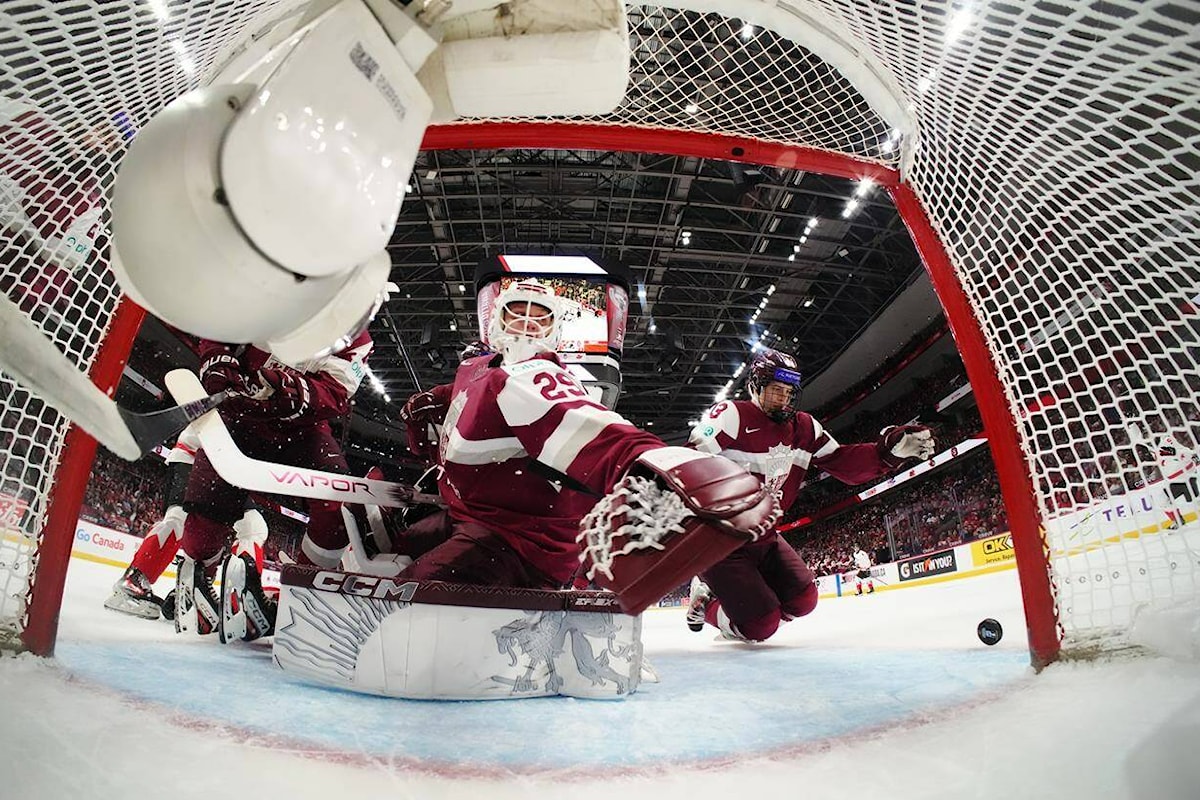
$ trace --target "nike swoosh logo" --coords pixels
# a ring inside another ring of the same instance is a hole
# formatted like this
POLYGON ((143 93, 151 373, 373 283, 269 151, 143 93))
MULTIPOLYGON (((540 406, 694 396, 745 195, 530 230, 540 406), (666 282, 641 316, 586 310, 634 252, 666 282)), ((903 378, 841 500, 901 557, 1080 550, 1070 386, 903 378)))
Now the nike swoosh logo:
POLYGON ((755 432, 761 429, 762 428, 747 428, 745 431, 746 434, 750 434, 755 432))

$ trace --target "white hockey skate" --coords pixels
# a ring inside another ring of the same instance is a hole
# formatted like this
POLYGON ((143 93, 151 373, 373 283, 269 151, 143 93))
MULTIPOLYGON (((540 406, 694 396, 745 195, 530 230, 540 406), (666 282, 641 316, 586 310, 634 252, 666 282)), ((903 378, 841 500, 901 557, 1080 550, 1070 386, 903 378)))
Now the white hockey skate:
POLYGON ((713 598, 711 591, 699 576, 694 576, 691 582, 687 609, 685 618, 689 629, 694 632, 699 632, 703 630, 705 623, 705 614, 708 604, 713 598))
POLYGON ((250 641, 273 634, 277 608, 276 603, 268 599, 262 589, 260 576, 252 557, 247 554, 229 555, 222 565, 220 618, 219 633, 221 642, 250 641))
POLYGON ((158 619, 160 615, 160 604, 154 596, 148 579, 141 571, 130 566, 118 581, 113 585, 112 594, 104 603, 105 608, 122 613, 146 619, 158 619))
POLYGON ((186 556, 179 566, 175 593, 176 605, 174 617, 176 633, 195 633, 205 635, 215 632, 220 624, 219 603, 211 582, 206 575, 203 565, 186 556))

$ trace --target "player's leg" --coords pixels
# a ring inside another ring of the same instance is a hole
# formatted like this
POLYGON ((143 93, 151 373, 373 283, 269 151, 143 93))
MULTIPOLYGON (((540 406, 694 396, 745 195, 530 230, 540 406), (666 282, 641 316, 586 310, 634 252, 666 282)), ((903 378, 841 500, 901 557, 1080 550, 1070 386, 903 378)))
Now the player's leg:
POLYGON ((795 550, 777 534, 765 551, 760 566, 763 576, 780 601, 783 621, 787 621, 811 613, 818 603, 818 589, 815 575, 795 550))
POLYGON ((180 505, 173 505, 167 511, 163 518, 155 523, 142 541, 130 565, 114 585, 111 596, 104 602, 105 608, 149 619, 157 619, 160 615, 161 600, 154 596, 152 590, 153 583, 161 576, 179 549, 182 531, 186 515, 180 505))
MULTIPOLYGON (((349 467, 338 443, 327 423, 295 429, 288 441, 265 450, 261 448, 247 452, 257 458, 298 465, 333 473, 349 474, 349 467)), ((299 550, 296 555, 297 563, 331 569, 337 569, 349 543, 349 539, 342 520, 341 503, 310 499, 305 503, 309 521, 299 550)))
POLYGON ((251 507, 234 526, 235 538, 230 552, 221 566, 221 602, 219 631, 220 641, 225 644, 236 640, 250 641, 273 633, 277 609, 277 600, 268 597, 262 586, 263 547, 268 535, 268 528, 261 512, 251 507))
POLYGON ((434 580, 476 585, 542 589, 558 589, 560 583, 532 566, 507 544, 500 536, 477 524, 460 522, 453 525, 453 533, 447 540, 415 560, 399 577, 405 580, 434 580))
POLYGON ((219 601, 213 588, 212 579, 220 565, 233 533, 233 523, 242 516, 246 497, 245 491, 227 483, 218 475, 202 450, 197 456, 188 483, 184 506, 187 514, 182 537, 183 562, 180 566, 176 592, 175 628, 181 632, 192 630, 204 635, 216 631, 220 622, 219 601))
POLYGON ((166 494, 164 498, 164 516, 150 529, 121 578, 114 584, 112 594, 105 603, 106 608, 150 619, 158 619, 162 601, 153 595, 152 587, 178 552, 186 515, 182 506, 192 464, 188 461, 170 463, 166 494))
POLYGON ((725 559, 704 572, 701 577, 715 597, 705 608, 705 620, 718 628, 726 638, 750 641, 762 641, 774 634, 782 618, 780 601, 761 573, 759 566, 763 549, 761 542, 754 542, 738 549, 725 559))

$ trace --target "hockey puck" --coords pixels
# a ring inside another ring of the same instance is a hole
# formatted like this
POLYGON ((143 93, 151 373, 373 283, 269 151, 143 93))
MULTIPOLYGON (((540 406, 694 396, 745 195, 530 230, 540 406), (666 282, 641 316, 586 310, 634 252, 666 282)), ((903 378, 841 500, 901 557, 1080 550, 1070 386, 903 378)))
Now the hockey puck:
POLYGON ((977 628, 977 637, 986 645, 991 646, 999 643, 1003 635, 1003 630, 1000 624, 997 620, 990 618, 986 618, 980 622, 977 628))

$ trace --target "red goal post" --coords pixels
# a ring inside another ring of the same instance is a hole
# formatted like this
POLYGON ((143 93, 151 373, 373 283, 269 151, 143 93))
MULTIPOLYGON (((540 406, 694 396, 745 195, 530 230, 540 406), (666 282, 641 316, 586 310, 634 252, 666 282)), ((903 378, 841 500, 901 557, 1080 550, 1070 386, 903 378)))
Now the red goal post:
MULTIPOLYGON (((427 148, 534 147, 676 153, 873 180, 886 188, 912 235, 952 327, 983 415, 1016 545, 1033 661, 1040 666, 1058 655, 1126 646, 1131 623, 1143 610, 1200 598, 1200 549, 1195 540, 1196 498, 1172 493, 1155 452, 1167 436, 1187 450, 1200 438, 1200 234, 1194 199, 1200 192, 1200 109, 1193 52, 1194 13, 1160 0, 1044 5, 894 0, 674 0, 627 6, 631 40, 630 87, 625 103, 609 116, 552 123, 506 119, 441 126, 427 131, 427 148), (1184 524, 1170 529, 1167 510, 1184 524)), ((0 0, 0 74, 8 76, 0 88, 0 285, 99 385, 114 385, 137 325, 124 324, 106 259, 106 192, 129 137, 162 107, 265 41, 262 35, 298 19, 299 0, 259 0, 214 6, 179 2, 67 4, 44 0, 0 0)), ((0 375, 0 501, 8 509, 0 541, 0 640, 50 653, 67 555, 91 456, 55 413, 0 375)))

